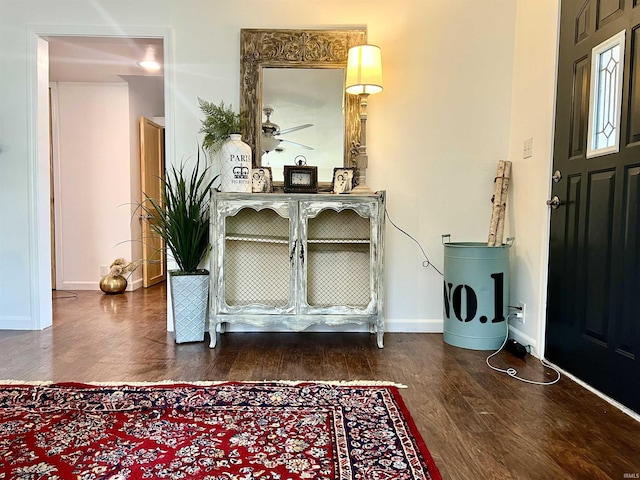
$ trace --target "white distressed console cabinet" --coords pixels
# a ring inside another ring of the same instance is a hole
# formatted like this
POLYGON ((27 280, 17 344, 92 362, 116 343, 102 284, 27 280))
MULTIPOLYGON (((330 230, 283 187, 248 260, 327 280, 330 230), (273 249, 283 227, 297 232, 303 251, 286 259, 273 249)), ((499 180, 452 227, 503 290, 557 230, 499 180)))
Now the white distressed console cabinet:
POLYGON ((243 323, 261 327, 279 326, 298 331, 315 324, 335 326, 351 323, 370 325, 370 331, 377 334, 378 347, 383 348, 384 321, 383 298, 383 264, 385 209, 385 192, 368 195, 300 194, 257 194, 221 193, 213 191, 211 206, 211 241, 213 248, 211 260, 210 348, 216 347, 217 331, 224 333, 225 324, 243 323))

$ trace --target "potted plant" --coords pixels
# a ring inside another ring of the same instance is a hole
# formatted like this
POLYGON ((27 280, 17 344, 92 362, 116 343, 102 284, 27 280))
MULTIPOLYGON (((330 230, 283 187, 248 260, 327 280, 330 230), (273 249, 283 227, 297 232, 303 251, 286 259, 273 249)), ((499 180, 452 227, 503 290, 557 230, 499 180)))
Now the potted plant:
POLYGON ((200 133, 204 133, 203 146, 212 157, 219 153, 219 168, 221 180, 220 189, 225 192, 238 192, 251 193, 251 172, 252 162, 251 147, 242 141, 240 133, 244 122, 243 116, 235 112, 231 106, 225 107, 224 101, 217 105, 202 99, 198 98, 200 108, 204 116, 200 133))
POLYGON ((201 121, 202 125, 200 133, 204 133, 203 146, 208 152, 213 154, 220 150, 223 143, 229 138, 231 134, 241 134, 243 123, 243 117, 239 114, 235 113, 231 105, 226 108, 223 101, 218 105, 199 98, 197 98, 202 112, 206 117, 201 121))
POLYGON ((209 179, 209 167, 201 168, 200 151, 198 151, 197 161, 190 174, 186 173, 185 164, 167 170, 167 178, 162 180, 163 188, 162 199, 153 199, 146 195, 145 201, 140 206, 146 215, 152 230, 164 240, 178 266, 177 270, 169 271, 169 276, 176 343, 203 341, 207 315, 209 284, 209 270, 198 268, 210 252, 209 231, 210 212, 209 207, 210 189, 216 177, 209 179))

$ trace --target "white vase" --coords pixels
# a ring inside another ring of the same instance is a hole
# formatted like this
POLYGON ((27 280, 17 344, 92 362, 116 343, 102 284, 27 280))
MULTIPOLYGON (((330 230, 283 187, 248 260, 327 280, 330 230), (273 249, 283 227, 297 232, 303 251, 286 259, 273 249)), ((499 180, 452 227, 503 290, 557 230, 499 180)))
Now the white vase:
POLYGON ((175 339, 176 343, 204 341, 208 304, 209 274, 195 274, 177 275, 170 272, 171 294, 175 339))
POLYGON ((252 190, 250 174, 252 165, 252 154, 250 146, 241 140, 241 135, 237 134, 231 134, 228 140, 221 146, 220 161, 220 174, 221 182, 220 189, 224 192, 234 192, 251 193, 252 190))

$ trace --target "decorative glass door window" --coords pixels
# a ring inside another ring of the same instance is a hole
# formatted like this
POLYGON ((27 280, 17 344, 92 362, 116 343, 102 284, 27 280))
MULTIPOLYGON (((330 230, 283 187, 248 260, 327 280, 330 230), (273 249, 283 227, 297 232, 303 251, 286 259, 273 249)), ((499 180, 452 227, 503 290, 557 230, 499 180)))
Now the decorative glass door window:
POLYGON ((593 48, 591 62, 591 79, 588 133, 587 158, 599 156, 619 151, 620 133, 621 104, 624 60, 625 32, 624 30, 599 45, 593 48))

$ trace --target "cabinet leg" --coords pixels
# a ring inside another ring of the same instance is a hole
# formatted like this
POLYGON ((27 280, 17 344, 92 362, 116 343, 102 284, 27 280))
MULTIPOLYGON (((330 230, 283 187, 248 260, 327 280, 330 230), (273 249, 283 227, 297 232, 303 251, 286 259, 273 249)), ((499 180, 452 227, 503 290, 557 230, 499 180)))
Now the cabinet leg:
POLYGON ((379 328, 377 332, 377 342, 378 348, 382 349, 384 347, 383 342, 383 338, 384 332, 379 328))
POLYGON ((215 348, 217 341, 218 331, 221 335, 225 333, 226 324, 225 322, 221 322, 214 325, 213 324, 213 329, 210 325, 210 335, 211 339, 210 344, 210 348, 215 348))
POLYGON ((215 327, 212 331, 210 328, 210 341, 209 348, 214 348, 216 347, 217 339, 217 333, 215 327))

